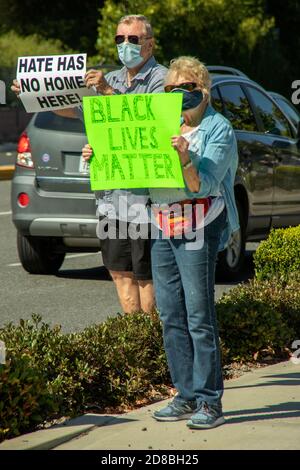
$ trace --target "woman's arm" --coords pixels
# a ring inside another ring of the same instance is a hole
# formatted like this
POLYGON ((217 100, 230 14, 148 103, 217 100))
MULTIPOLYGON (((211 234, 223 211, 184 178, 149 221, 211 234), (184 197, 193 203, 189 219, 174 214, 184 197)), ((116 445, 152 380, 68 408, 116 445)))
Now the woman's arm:
POLYGON ((238 157, 236 140, 234 132, 230 123, 224 121, 222 122, 217 122, 215 126, 209 131, 203 153, 201 157, 198 172, 201 182, 199 193, 195 196, 200 198, 218 194, 222 182, 230 166, 235 172, 238 164, 238 157))
POLYGON ((176 149, 179 156, 183 172, 184 178, 188 187, 191 192, 199 192, 201 183, 199 175, 196 169, 190 160, 189 153, 188 149, 189 145, 188 141, 182 136, 173 136, 171 139, 171 143, 174 149, 176 149))

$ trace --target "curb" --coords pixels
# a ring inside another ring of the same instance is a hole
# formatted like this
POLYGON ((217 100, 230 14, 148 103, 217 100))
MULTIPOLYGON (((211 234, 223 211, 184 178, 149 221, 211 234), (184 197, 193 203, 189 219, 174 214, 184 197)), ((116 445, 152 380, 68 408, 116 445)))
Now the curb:
POLYGON ((77 439, 102 426, 108 425, 116 419, 113 415, 101 415, 85 414, 72 419, 68 419, 65 423, 53 426, 47 429, 36 431, 3 441, 0 445, 0 451, 7 450, 51 450, 60 445, 65 444, 77 438, 77 439))
POLYGON ((15 165, 1 165, 0 168, 0 180, 11 180, 15 169, 15 165))

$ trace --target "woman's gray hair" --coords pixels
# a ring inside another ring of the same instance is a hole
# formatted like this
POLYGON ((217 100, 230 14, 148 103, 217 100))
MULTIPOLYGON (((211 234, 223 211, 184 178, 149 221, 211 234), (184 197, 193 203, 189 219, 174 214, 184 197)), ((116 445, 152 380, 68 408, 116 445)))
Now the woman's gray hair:
POLYGON ((119 25, 123 23, 128 24, 130 24, 134 22, 135 21, 139 21, 143 23, 145 27, 146 31, 146 35, 150 37, 153 37, 153 31, 150 22, 146 16, 142 15, 126 15, 121 18, 118 24, 119 25))

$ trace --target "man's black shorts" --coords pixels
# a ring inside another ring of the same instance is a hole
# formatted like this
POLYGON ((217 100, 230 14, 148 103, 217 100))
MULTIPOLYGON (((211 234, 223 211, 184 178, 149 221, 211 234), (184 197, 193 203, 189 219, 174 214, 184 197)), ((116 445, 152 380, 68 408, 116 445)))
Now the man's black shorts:
POLYGON ((150 249, 151 246, 150 224, 145 224, 142 226, 116 220, 109 219, 105 217, 100 217, 97 229, 97 235, 101 242, 101 247, 103 262, 106 268, 111 271, 123 271, 132 272, 137 280, 152 280, 150 249), (144 238, 139 237, 134 239, 128 235, 129 226, 134 229, 134 232, 143 232, 144 238))

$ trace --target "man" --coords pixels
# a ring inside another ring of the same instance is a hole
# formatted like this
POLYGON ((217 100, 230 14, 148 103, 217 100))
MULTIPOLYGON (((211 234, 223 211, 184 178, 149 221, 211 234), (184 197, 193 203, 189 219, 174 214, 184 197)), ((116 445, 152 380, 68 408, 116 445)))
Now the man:
MULTIPOLYGON (((112 190, 110 191, 99 191, 95 193, 98 203, 98 213, 108 226, 117 220, 117 239, 109 235, 101 241, 102 253, 104 265, 109 269, 112 278, 116 286, 121 305, 125 313, 129 313, 142 310, 146 312, 152 312, 154 305, 154 296, 151 271, 150 248, 150 239, 132 239, 127 235, 124 240, 124 232, 119 238, 120 230, 120 223, 124 227, 124 222, 129 221, 128 214, 128 209, 134 205, 139 205, 145 208, 148 198, 142 191, 138 194, 128 190, 112 190), (120 201, 123 209, 119 211, 120 201)), ((115 39, 120 60, 124 66, 121 70, 113 71, 104 76, 101 70, 90 70, 86 73, 85 82, 87 87, 95 87, 98 93, 105 95, 135 93, 158 93, 164 91, 163 86, 164 79, 167 69, 157 63, 153 55, 154 41, 152 29, 148 19, 141 15, 129 15, 122 18, 118 23, 115 39)), ((55 112, 66 117, 78 117, 78 108, 67 108, 55 112)), ((20 93, 19 85, 15 80, 11 90, 20 93)), ((91 155, 85 155, 86 160, 90 159, 91 155)), ((100 220, 100 224, 103 228, 103 220, 100 220)), ((146 218, 140 222, 147 223, 146 218)))

